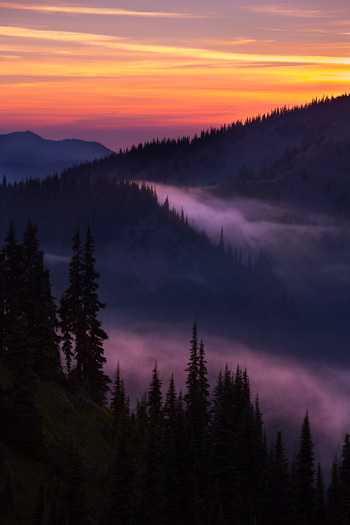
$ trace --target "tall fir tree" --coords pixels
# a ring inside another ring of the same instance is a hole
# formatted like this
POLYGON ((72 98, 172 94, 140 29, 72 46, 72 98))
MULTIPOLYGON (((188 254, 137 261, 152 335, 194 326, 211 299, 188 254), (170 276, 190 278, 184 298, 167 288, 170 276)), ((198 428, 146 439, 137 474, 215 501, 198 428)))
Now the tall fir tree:
POLYGON ((166 508, 165 487, 164 483, 165 477, 165 460, 163 434, 161 381, 159 377, 157 362, 155 362, 155 366, 153 370, 151 383, 148 392, 147 406, 148 420, 148 429, 144 451, 143 466, 141 478, 141 495, 140 504, 138 511, 137 522, 149 525, 157 524, 161 525, 166 522, 166 508))
POLYGON ((340 506, 340 510, 341 516, 340 521, 341 525, 345 525, 350 523, 350 435, 348 432, 345 436, 342 451, 341 457, 341 461, 339 473, 339 486, 340 506))
POLYGON ((106 361, 104 354, 103 343, 108 337, 106 333, 102 328, 102 325, 98 318, 98 312, 107 306, 100 301, 97 294, 99 274, 95 271, 94 243, 89 226, 88 228, 82 256, 83 272, 83 316, 86 327, 85 332, 86 357, 83 363, 83 386, 91 396, 97 403, 101 403, 105 401, 106 395, 109 389, 108 384, 110 380, 107 375, 103 372, 103 367, 106 361))
POLYGON ((187 368, 188 375, 186 380, 187 392, 185 396, 185 400, 187 405, 187 413, 192 425, 196 444, 199 448, 205 439, 205 435, 209 420, 208 407, 210 403, 208 402, 209 392, 208 372, 206 367, 205 350, 203 340, 198 343, 197 324, 195 319, 193 327, 189 360, 187 368))
POLYGON ((198 353, 199 351, 197 331, 197 323, 195 319, 193 326, 191 344, 189 361, 186 370, 188 372, 187 381, 186 379, 187 392, 184 398, 187 405, 187 409, 189 413, 194 412, 194 407, 198 398, 199 383, 198 380, 198 365, 199 357, 198 353))
MULTIPOLYGON (((3 341, 3 363, 9 374, 10 383, 7 389, 6 402, 4 407, 5 433, 6 437, 23 454, 41 457, 44 452, 44 441, 42 428, 43 418, 36 400, 36 394, 38 382, 38 375, 34 372, 35 347, 32 343, 28 320, 31 314, 27 303, 21 299, 28 294, 26 275, 26 267, 23 255, 23 247, 17 240, 15 227, 13 221, 10 225, 2 252, 2 281, 3 285, 2 300, 2 307, 4 325, 2 333, 3 341)), ((31 299, 35 302, 35 296, 31 299)), ((37 345, 41 342, 36 340, 37 345)))
POLYGON ((210 406, 209 395, 210 383, 209 385, 208 377, 207 362, 205 356, 205 349, 203 340, 201 339, 199 347, 198 360, 198 374, 199 388, 200 402, 202 406, 202 410, 201 410, 203 421, 203 425, 205 428, 208 424, 208 407, 210 406))
POLYGON ((176 426, 175 441, 179 481, 179 523, 186 525, 200 525, 201 519, 199 512, 201 504, 196 472, 195 448, 192 427, 186 414, 182 392, 180 391, 177 402, 177 409, 176 426))
POLYGON ((203 341, 198 342, 197 327, 197 323, 195 319, 193 326, 190 353, 188 365, 186 370, 188 373, 186 382, 187 390, 185 397, 187 408, 186 412, 193 441, 194 459, 195 466, 194 473, 196 481, 196 490, 198 490, 198 497, 200 502, 199 509, 200 520, 204 519, 204 511, 207 488, 206 483, 206 474, 208 467, 208 457, 207 453, 209 416, 208 409, 209 403, 208 399, 209 393, 209 386, 205 355, 205 350, 203 341))
POLYGON ((29 221, 26 230, 23 235, 22 251, 25 270, 25 275, 22 292, 22 307, 26 313, 27 323, 27 337, 28 345, 32 346, 33 364, 33 368, 37 375, 42 379, 58 379, 61 371, 61 363, 58 342, 58 338, 55 331, 56 325, 56 319, 54 299, 51 294, 51 287, 48 270, 44 265, 44 253, 40 249, 40 245, 37 236, 37 227, 29 221))
POLYGON ((103 525, 134 525, 137 494, 136 487, 136 464, 137 454, 135 438, 135 428, 126 402, 119 415, 118 426, 116 430, 115 441, 115 446, 110 475, 108 500, 103 521, 103 525))
POLYGON ((165 515, 168 522, 172 522, 176 525, 181 523, 180 508, 180 487, 178 459, 176 443, 177 429, 177 421, 178 405, 174 379, 174 375, 172 373, 167 392, 163 410, 164 462, 166 466, 164 470, 164 484, 165 492, 168 496, 165 515))
POLYGON ((290 475, 288 469, 288 464, 285 452, 285 447, 281 431, 277 431, 277 437, 273 448, 272 453, 269 477, 269 504, 267 510, 267 516, 271 525, 285 525, 293 523, 292 514, 292 506, 290 486, 290 475))
POLYGON ((326 514, 325 499, 324 482, 322 469, 320 463, 318 463, 316 478, 315 499, 314 525, 326 525, 326 514))
POLYGON ((112 394, 110 407, 113 415, 113 420, 114 432, 116 432, 120 421, 127 406, 127 399, 125 390, 124 383, 121 373, 119 362, 118 361, 116 371, 114 375, 112 394))
POLYGON ((59 312, 63 343, 63 351, 66 356, 68 373, 75 381, 78 387, 95 402, 100 404, 105 402, 106 394, 109 389, 108 385, 110 381, 108 377, 103 371, 103 366, 106 361, 104 354, 103 343, 108 337, 98 318, 98 312, 106 306, 100 301, 97 294, 98 285, 97 280, 99 275, 95 270, 94 245, 93 238, 88 227, 85 245, 82 249, 78 229, 73 239, 73 256, 70 264, 69 275, 69 286, 61 299, 59 312), (76 362, 72 368, 72 357, 76 362))
POLYGON ((297 503, 299 519, 301 524, 311 524, 313 520, 314 506, 314 455, 313 451, 314 447, 313 440, 311 433, 308 412, 307 410, 302 427, 298 453, 296 459, 296 477, 297 503))
POLYGON ((83 333, 84 329, 83 324, 82 289, 82 251, 79 228, 77 229, 72 241, 73 256, 72 256, 69 267, 69 286, 63 295, 61 299, 58 311, 60 319, 59 325, 61 330, 63 343, 62 348, 66 358, 67 369, 69 378, 72 370, 72 360, 76 356, 75 374, 81 382, 82 376, 82 363, 81 363, 83 351, 83 333))
POLYGON ((327 493, 326 505, 327 509, 328 521, 328 525, 340 523, 341 508, 340 501, 340 492, 339 469, 339 465, 337 455, 336 455, 332 462, 331 473, 331 478, 327 493))
POLYGON ((148 403, 147 401, 149 419, 151 424, 156 427, 161 427, 162 405, 162 394, 161 390, 162 382, 159 377, 159 373, 158 368, 157 361, 155 361, 155 365, 152 374, 152 378, 149 389, 148 394, 148 403))
POLYGON ((4 365, 11 370, 15 368, 21 356, 19 348, 25 345, 25 334, 27 327, 27 322, 23 313, 21 297, 25 271, 23 261, 23 254, 22 247, 18 241, 14 222, 12 221, 9 226, 4 245, 1 251, 1 280, 2 288, 1 293, 2 299, 1 308, 3 321, 1 325, 2 338, 3 360, 4 365), (20 345, 15 344, 18 337, 24 339, 20 345))
POLYGON ((231 371, 226 364, 224 373, 220 372, 214 392, 214 399, 212 411, 212 420, 210 440, 208 477, 209 475, 209 503, 208 512, 210 525, 216 523, 218 512, 222 514, 225 523, 238 523, 242 515, 242 504, 240 486, 240 476, 238 470, 237 451, 237 436, 233 418, 234 388, 231 371))

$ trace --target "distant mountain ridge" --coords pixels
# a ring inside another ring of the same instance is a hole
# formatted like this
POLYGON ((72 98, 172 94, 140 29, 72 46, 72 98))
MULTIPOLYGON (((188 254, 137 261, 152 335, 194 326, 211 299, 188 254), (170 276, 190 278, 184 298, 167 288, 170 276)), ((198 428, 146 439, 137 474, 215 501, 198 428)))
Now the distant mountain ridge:
POLYGON ((66 175, 76 177, 88 175, 92 177, 105 176, 117 179, 143 180, 173 185, 206 187, 220 197, 239 195, 258 198, 277 198, 294 205, 330 212, 350 213, 350 93, 337 97, 317 99, 303 106, 277 108, 267 115, 259 115, 244 122, 238 121, 229 126, 203 131, 200 136, 180 138, 176 140, 164 139, 138 145, 96 162, 67 169, 66 175))
POLYGON ((45 139, 30 131, 24 131, 0 135, 0 176, 6 175, 7 180, 11 181, 23 179, 31 177, 43 177, 47 175, 51 175, 56 172, 60 172, 71 165, 102 158, 109 155, 113 152, 98 142, 90 142, 77 139, 51 140, 45 139))
POLYGON ((63 172, 66 177, 80 178, 88 176, 92 179, 102 176, 119 180, 140 180, 192 187, 204 187, 219 197, 243 196, 281 201, 303 209, 350 215, 350 93, 335 97, 324 97, 301 106, 277 108, 266 115, 260 115, 217 128, 213 128, 191 138, 186 136, 176 139, 156 139, 116 153, 96 143, 86 143, 82 141, 47 141, 29 132, 0 136, 0 174, 6 174, 9 181, 19 180, 29 176, 38 177, 63 172), (21 155, 19 149, 1 146, 22 135, 28 147, 21 155), (67 153, 53 160, 53 148, 59 146, 67 153), (23 158, 32 159, 32 166, 24 167, 21 163, 23 158), (35 158, 36 144, 41 144, 40 154, 35 158), (67 150, 76 154, 68 156, 67 150))

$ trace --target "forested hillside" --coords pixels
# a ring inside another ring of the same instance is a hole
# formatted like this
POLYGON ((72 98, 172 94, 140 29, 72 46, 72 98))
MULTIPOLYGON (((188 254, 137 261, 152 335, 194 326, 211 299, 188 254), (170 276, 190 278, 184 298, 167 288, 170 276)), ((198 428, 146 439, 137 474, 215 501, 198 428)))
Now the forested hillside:
POLYGON ((195 137, 154 142, 67 170, 60 175, 0 184, 1 224, 0 293, 1 363, 1 457, 2 461, 0 503, 5 525, 119 524, 346 525, 350 522, 350 438, 347 427, 349 314, 348 187, 349 95, 331 99, 326 98, 298 108, 286 108, 195 137), (158 198, 154 181, 205 186, 190 203, 214 202, 203 223, 211 227, 211 235, 191 221, 190 209, 173 208, 171 197, 158 198), (254 395, 246 368, 232 365, 241 346, 241 355, 259 361, 254 374, 264 376, 271 406, 263 405, 272 426, 267 434, 259 398, 254 395), (212 338, 211 359, 227 358, 209 375, 203 332, 212 338), (188 359, 179 365, 183 348, 175 346, 193 322, 188 359), (284 403, 285 385, 293 385, 301 412, 284 403), (123 351, 134 365, 131 371, 117 365, 113 378, 111 372, 123 351), (137 343, 153 331, 151 353, 137 343), (228 234, 230 222, 241 227, 240 236, 228 234), (186 379, 173 374, 169 363, 177 363, 174 372, 185 371, 186 379), (304 401, 304 393, 311 391, 313 408, 304 401), (167 360, 166 374, 160 372, 162 359, 167 360), (149 380, 141 384, 149 367, 149 380), (316 222, 325 212, 328 220, 316 222), (321 455, 316 443, 323 440, 321 455), (307 375, 301 363, 313 371, 307 375), (298 439, 294 435, 298 415, 298 439), (227 220, 222 227, 217 216, 227 220), (277 401, 283 405, 276 415, 277 401))
POLYGON ((281 324, 292 322, 297 313, 293 300, 286 292, 285 286, 274 270, 273 263, 268 253, 262 253, 251 258, 226 243, 223 234, 218 245, 213 245, 204 231, 199 232, 189 225, 187 217, 170 209, 167 200, 159 206, 155 191, 151 188, 133 183, 101 178, 91 181, 87 178, 78 180, 67 176, 10 184, 3 184, 0 188, 3 205, 1 217, 3 231, 7 230, 9 221, 14 219, 19 232, 24 230, 28 220, 38 225, 39 237, 44 248, 50 254, 58 284, 58 290, 62 290, 65 283, 63 275, 66 269, 64 258, 69 252, 72 227, 84 230, 89 226, 96 240, 96 248, 101 262, 102 288, 106 302, 111 306, 148 319, 153 315, 159 319, 183 319, 195 312, 214 324, 216 320, 228 321, 242 330, 272 322, 276 331, 281 324), (266 320, 264 314, 267 308, 270 313, 270 321, 266 320))
POLYGON ((348 523, 350 516, 350 434, 345 435, 340 458, 334 458, 329 484, 325 484, 322 466, 315 464, 312 422, 307 411, 301 425, 299 442, 292 458, 288 458, 285 451, 286 436, 279 430, 275 436, 266 435, 258 396, 252 401, 249 374, 239 366, 233 372, 227 365, 218 373, 215 385, 209 386, 205 347, 194 322, 186 370, 187 376, 185 392, 178 391, 173 373, 168 382, 160 377, 156 361, 145 395, 132 406, 119 364, 115 372, 109 409, 105 406, 107 378, 100 370, 104 360, 102 343, 107 337, 98 319, 98 311, 104 307, 98 296, 98 275, 95 269, 94 242, 89 230, 83 243, 76 232, 69 268, 69 284, 59 303, 58 316, 53 307, 49 276, 37 238, 35 226, 29 223, 20 242, 11 223, 1 254, 1 418, 4 423, 0 450, 2 461, 0 494, 3 523, 52 525, 66 523, 83 524, 220 524, 247 525, 253 522, 260 525, 298 524, 341 525, 348 523), (61 362, 58 350, 61 341, 64 358, 61 362))
MULTIPOLYGON (((258 115, 243 122, 238 121, 229 126, 203 131, 200 136, 180 138, 176 140, 163 139, 139 145, 96 162, 74 167, 66 171, 67 175, 78 177, 89 175, 96 177, 101 175, 121 179, 144 180, 189 186, 204 186, 237 180, 250 183, 245 190, 240 185, 237 190, 240 195, 244 190, 249 196, 252 185, 257 196, 266 194, 266 181, 279 180, 269 193, 270 197, 284 199, 288 202, 323 206, 326 199, 326 209, 347 211, 348 195, 348 176, 350 129, 350 95, 345 94, 341 97, 317 99, 303 106, 277 108, 267 115, 258 115), (314 184, 317 190, 315 197, 306 199, 303 193, 308 193, 314 184), (338 197, 343 192, 343 198, 338 197)), ((231 192, 237 189, 234 183, 231 192)))

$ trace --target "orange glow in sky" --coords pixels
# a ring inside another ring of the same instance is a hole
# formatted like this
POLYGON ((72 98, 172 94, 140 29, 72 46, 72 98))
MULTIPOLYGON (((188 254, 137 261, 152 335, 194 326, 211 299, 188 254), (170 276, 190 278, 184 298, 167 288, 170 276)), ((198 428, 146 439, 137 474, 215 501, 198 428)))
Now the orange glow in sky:
POLYGON ((231 0, 218 0, 214 4, 206 0, 181 0, 170 2, 132 0, 119 2, 117 6, 115 0, 62 2, 0 2, 0 64, 1 70, 0 133, 30 129, 47 138, 80 138, 99 141, 116 150, 153 137, 191 135, 203 129, 268 111, 274 107, 304 103, 324 94, 335 95, 350 91, 350 8, 345 0, 336 3, 308 0, 299 4, 282 2, 270 4, 256 0, 242 4, 231 0))

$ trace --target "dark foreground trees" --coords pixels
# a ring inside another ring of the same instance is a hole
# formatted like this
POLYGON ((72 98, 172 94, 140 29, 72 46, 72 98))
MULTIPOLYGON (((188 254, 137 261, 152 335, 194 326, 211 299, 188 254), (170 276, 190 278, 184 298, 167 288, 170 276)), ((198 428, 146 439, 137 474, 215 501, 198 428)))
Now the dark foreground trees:
POLYGON ((265 435, 258 397, 252 402, 249 374, 239 366, 233 371, 227 365, 219 372, 214 387, 210 393, 204 342, 198 338, 197 323, 193 325, 185 393, 177 390, 174 375, 165 389, 156 362, 147 392, 132 411, 119 364, 115 374, 110 410, 103 406, 108 380, 103 371, 104 358, 102 343, 107 337, 98 319, 99 310, 105 306, 99 301, 92 237, 89 229, 83 246, 77 230, 75 236, 67 290, 62 299, 59 312, 63 351, 66 357, 68 377, 64 377, 59 359, 54 303, 50 290, 49 278, 33 225, 29 223, 21 243, 17 239, 14 224, 10 225, 1 254, 1 328, 2 372, 1 404, 4 448, 9 456, 2 478, 0 501, 4 514, 12 504, 19 506, 23 490, 30 494, 25 522, 45 525, 63 523, 93 523, 133 525, 232 525, 349 525, 350 516, 350 435, 346 433, 339 461, 334 459, 329 488, 325 488, 322 469, 314 465, 314 445, 308 412, 304 418, 296 458, 290 467, 285 451, 284 437, 280 431, 270 445, 265 435), (59 408, 63 421, 53 422, 52 410, 42 411, 45 401, 39 391, 42 386, 47 394, 56 385, 54 406, 59 408), (107 418, 105 449, 101 451, 102 439, 94 442, 96 423, 102 414, 107 418), (21 484, 22 465, 26 477, 33 466, 40 474, 36 487, 21 484), (92 489, 89 480, 95 471, 102 496, 91 505, 92 489), (88 433, 81 430, 81 424, 90 429, 88 433), (78 423, 71 424, 74 412, 78 423), (62 384, 69 387, 74 395, 63 388, 62 384), (69 416, 64 420, 65 410, 69 410, 69 416), (14 484, 10 478, 17 476, 14 484))
MULTIPOLYGON (((49 273, 44 263, 44 253, 40 248, 36 226, 29 221, 21 243, 17 238, 15 224, 11 222, 0 253, 1 297, 0 311, 1 315, 1 363, 6 373, 6 387, 3 391, 2 418, 5 422, 4 433, 24 454, 39 458, 44 454, 43 419, 37 400, 37 389, 40 381, 57 381, 61 383, 66 381, 61 366, 59 342, 60 338, 57 332, 56 306, 51 291, 49 273)), ((100 404, 104 402, 109 380, 102 370, 105 360, 103 353, 103 342, 107 337, 98 318, 98 311, 105 306, 99 301, 96 291, 98 274, 94 271, 93 240, 89 229, 84 247, 80 248, 79 233, 74 237, 74 254, 70 267, 70 286, 63 299, 61 327, 63 335, 63 350, 67 358, 68 375, 75 373, 75 384, 86 391, 96 404, 100 404)))
POLYGON ((23 236, 23 243, 18 242, 14 223, 11 222, 1 254, 1 337, 2 363, 8 373, 8 383, 4 393, 4 434, 25 454, 37 457, 43 454, 44 442, 42 431, 42 417, 36 399, 36 390, 39 379, 58 380, 61 374, 58 340, 55 330, 55 310, 50 288, 49 275, 44 265, 44 254, 39 248, 39 243, 36 234, 38 229, 29 222, 23 236))
POLYGON ((73 238, 73 255, 69 269, 69 286, 61 300, 58 312, 60 317, 60 326, 63 342, 63 351, 66 357, 67 371, 71 383, 82 390, 97 404, 104 403, 110 380, 103 370, 106 360, 104 356, 103 343, 108 337, 98 318, 98 312, 106 307, 99 299, 97 293, 98 286, 97 281, 99 274, 95 271, 94 242, 89 228, 88 228, 84 247, 81 243, 79 231, 78 229, 73 238))
POLYGON ((349 508, 349 475, 350 439, 348 433, 344 442, 341 464, 336 463, 337 473, 328 491, 325 489, 322 470, 319 464, 315 477, 313 443, 308 412, 304 418, 295 462, 290 466, 286 455, 284 438, 280 430, 270 445, 264 432, 258 397, 252 403, 248 373, 239 366, 233 372, 227 365, 218 375, 211 400, 208 406, 209 386, 206 373, 201 374, 205 361, 204 345, 198 342, 197 323, 193 327, 188 366, 185 397, 176 390, 173 374, 163 399, 158 368, 155 366, 147 396, 139 401, 135 412, 130 412, 119 365, 115 377, 115 390, 112 407, 115 421, 119 421, 115 435, 116 451, 111 466, 109 499, 106 504, 105 523, 155 524, 246 525, 298 525, 329 524, 340 525, 347 523, 349 508))

